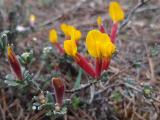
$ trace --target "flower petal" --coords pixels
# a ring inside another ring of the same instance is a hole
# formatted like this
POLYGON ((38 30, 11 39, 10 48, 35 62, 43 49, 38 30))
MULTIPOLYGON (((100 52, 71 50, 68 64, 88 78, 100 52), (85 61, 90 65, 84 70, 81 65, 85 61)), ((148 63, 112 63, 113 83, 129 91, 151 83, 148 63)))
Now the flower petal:
POLYGON ((111 42, 107 42, 107 43, 101 45, 101 52, 103 57, 106 57, 111 58, 113 54, 113 52, 114 54, 116 50, 116 46, 111 42))
POLYGON ((51 29, 49 32, 49 39, 51 43, 55 44, 56 43, 58 38, 57 33, 55 29, 51 29))
POLYGON ((124 13, 119 3, 117 2, 110 2, 109 9, 109 14, 111 18, 114 22, 118 22, 123 20, 125 15, 124 14, 124 13))
POLYGON ((104 48, 104 45, 108 45, 106 44, 111 42, 109 35, 108 37, 108 34, 104 33, 102 33, 98 30, 92 30, 90 31, 89 31, 88 35, 87 33, 86 44, 87 48, 90 55, 96 58, 98 57, 102 57, 104 50, 103 52, 104 48))
POLYGON ((86 39, 86 46, 90 55, 93 57, 99 57, 99 54, 97 54, 97 50, 98 52, 97 48, 98 49, 96 44, 99 44, 99 36, 101 35, 100 31, 96 30, 92 30, 88 32, 86 39))
POLYGON ((98 16, 97 21, 98 26, 100 27, 102 24, 102 17, 100 16, 98 16))
POLYGON ((71 33, 75 28, 75 27, 64 23, 63 24, 62 23, 60 27, 63 32, 64 32, 65 36, 70 37, 71 37, 71 33))
POLYGON ((75 41, 71 40, 65 40, 64 43, 64 49, 66 53, 67 54, 73 57, 75 57, 77 52, 77 47, 75 41))
POLYGON ((71 40, 79 40, 81 37, 81 31, 80 31, 76 29, 72 29, 71 36, 71 40))

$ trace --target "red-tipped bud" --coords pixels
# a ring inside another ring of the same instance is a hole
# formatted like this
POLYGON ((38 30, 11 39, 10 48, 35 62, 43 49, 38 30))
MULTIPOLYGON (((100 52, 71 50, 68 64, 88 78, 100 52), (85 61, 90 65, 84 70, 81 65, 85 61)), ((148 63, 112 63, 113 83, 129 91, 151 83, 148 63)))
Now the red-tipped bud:
POLYGON ((115 43, 117 31, 118 29, 118 23, 116 22, 114 23, 113 24, 110 37, 113 44, 114 43, 115 43))
POLYGON ((105 29, 103 24, 102 17, 98 16, 97 20, 98 28, 99 26, 99 31, 102 31, 100 32, 105 33, 105 29))
POLYGON ((7 51, 8 60, 10 64, 11 68, 15 75, 18 80, 23 80, 23 77, 21 67, 19 62, 14 52, 10 46, 8 46, 7 51))
POLYGON ((60 108, 62 106, 63 102, 63 98, 65 90, 64 84, 62 80, 58 78, 52 78, 52 84, 54 88, 56 102, 56 106, 57 104, 60 108))
POLYGON ((91 65, 88 61, 88 60, 78 53, 77 54, 75 60, 78 65, 87 73, 91 76, 95 78, 96 77, 96 73, 92 66, 91 65))

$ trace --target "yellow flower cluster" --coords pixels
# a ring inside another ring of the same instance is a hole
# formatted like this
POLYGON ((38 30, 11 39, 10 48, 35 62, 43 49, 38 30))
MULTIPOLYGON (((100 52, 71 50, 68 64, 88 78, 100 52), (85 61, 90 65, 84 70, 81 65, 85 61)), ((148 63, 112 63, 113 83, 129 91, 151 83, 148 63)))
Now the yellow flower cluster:
POLYGON ((92 30, 88 32, 86 39, 86 45, 89 53, 92 57, 99 58, 106 57, 110 58, 115 51, 116 50, 116 46, 111 42, 110 38, 106 33, 102 33, 98 30, 92 30))
MULTIPOLYGON (((101 58, 106 57, 111 58, 112 54, 116 51, 116 46, 111 42, 110 38, 106 33, 102 33, 98 30, 92 30, 88 32, 86 39, 86 44, 89 54, 93 57, 97 58, 101 58)), ((77 52, 77 47, 75 41, 71 40, 65 40, 64 43, 64 49, 66 53, 67 54, 73 57, 75 57, 77 52)))
MULTIPOLYGON (((66 24, 63 23, 63 25, 62 23, 60 27, 64 34, 65 34, 66 38, 67 39, 76 41, 80 39, 81 37, 81 31, 77 29, 73 26, 66 24)), ((57 33, 55 29, 51 29, 49 32, 49 39, 52 44, 54 44, 58 42, 58 37, 57 33)))
POLYGON ((64 33, 67 39, 75 40, 79 40, 81 37, 81 32, 73 26, 66 24, 63 23, 60 27, 61 29, 64 33))
POLYGON ((66 24, 62 23, 60 27, 63 32, 65 36, 65 40, 63 46, 63 48, 58 44, 57 39, 58 39, 56 30, 52 29, 49 33, 49 39, 51 43, 55 44, 60 51, 64 52, 68 55, 74 58, 77 63, 78 64, 88 73, 92 76, 95 77, 96 75, 96 77, 100 76, 102 70, 103 70, 107 69, 110 62, 110 60, 113 54, 115 53, 116 49, 115 41, 117 29, 118 27, 118 22, 119 22, 124 19, 124 13, 120 6, 118 2, 111 2, 109 6, 109 14, 113 22, 113 25, 110 36, 105 32, 105 29, 102 22, 102 18, 98 16, 97 23, 99 27, 99 30, 94 29, 89 31, 86 37, 86 45, 88 52, 92 57, 96 58, 96 70, 93 69, 88 62, 88 60, 86 60, 86 58, 79 54, 77 50, 77 39, 78 41, 81 37, 81 31, 80 31, 73 26, 66 24))

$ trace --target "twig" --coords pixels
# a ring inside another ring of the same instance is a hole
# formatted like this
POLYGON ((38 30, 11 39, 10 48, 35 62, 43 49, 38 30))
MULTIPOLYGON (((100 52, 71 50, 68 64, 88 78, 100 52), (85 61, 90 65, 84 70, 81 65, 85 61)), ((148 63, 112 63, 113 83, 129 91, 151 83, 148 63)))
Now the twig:
POLYGON ((138 9, 135 13, 138 13, 143 12, 149 10, 153 10, 151 11, 155 10, 159 10, 160 8, 159 6, 151 5, 147 6, 148 7, 138 9))
POLYGON ((6 120, 5 113, 1 105, 0 104, 0 109, 2 117, 3 120, 6 120))
POLYGON ((94 98, 95 91, 95 87, 96 86, 92 85, 90 87, 90 98, 89 103, 93 103, 92 102, 94 98))
POLYGON ((130 103, 135 104, 135 101, 131 98, 126 95, 121 88, 118 90, 123 97, 127 99, 130 103))
POLYGON ((76 89, 67 90, 64 92, 68 93, 72 93, 77 92, 83 89, 85 89, 91 86, 92 85, 97 83, 101 81, 94 80, 96 81, 91 82, 81 86, 82 87, 80 87, 76 89))
POLYGON ((5 92, 2 88, 1 92, 2 92, 3 106, 4 113, 8 112, 8 116, 9 116, 11 120, 15 120, 13 116, 9 110, 9 108, 8 108, 5 95, 7 94, 5 92))
POLYGON ((44 109, 40 111, 32 117, 31 116, 30 120, 36 120, 40 118, 38 117, 40 117, 47 112, 46 111, 45 109, 44 109))
MULTIPOLYGON (((100 80, 96 80, 94 81, 93 81, 89 83, 85 84, 80 87, 76 89, 67 90, 64 92, 68 93, 72 93, 80 91, 89 87, 92 85, 96 84, 97 83, 102 81, 100 80)), ((108 81, 104 86, 107 86, 109 84, 113 83, 112 79, 113 80, 114 79, 119 75, 121 75, 119 74, 127 70, 131 67, 132 67, 132 65, 116 73, 110 77, 108 81)), ((106 88, 107 87, 105 87, 105 88, 106 88)))
POLYGON ((144 118, 135 111, 134 110, 134 114, 140 119, 138 120, 146 120, 144 118))
MULTIPOLYGON (((127 83, 122 84, 124 83, 121 84, 126 85, 124 86, 128 87, 135 90, 140 93, 143 93, 143 89, 138 89, 138 88, 127 83)), ((151 97, 150 98, 154 101, 160 103, 160 100, 155 99, 157 98, 151 97)), ((143 96, 146 98, 146 96, 144 94, 143 96)))
POLYGON ((127 22, 128 23, 130 19, 136 11, 136 10, 144 5, 151 0, 145 0, 147 1, 143 0, 140 0, 136 6, 132 9, 131 10, 128 14, 125 19, 120 25, 119 30, 121 30, 126 24, 127 26, 127 22))
POLYGON ((105 87, 105 89, 103 89, 97 92, 95 92, 94 96, 96 96, 104 92, 110 88, 111 88, 123 85, 122 83, 113 83, 115 84, 111 84, 105 87))
POLYGON ((154 65, 151 57, 149 49, 146 42, 143 40, 143 39, 142 37, 142 42, 143 42, 146 52, 149 65, 150 69, 151 77, 151 82, 150 80, 151 84, 155 84, 156 82, 154 69, 154 65))
POLYGON ((84 111, 84 110, 79 109, 78 108, 79 112, 85 117, 82 119, 87 118, 87 120, 93 120, 91 116, 84 111))

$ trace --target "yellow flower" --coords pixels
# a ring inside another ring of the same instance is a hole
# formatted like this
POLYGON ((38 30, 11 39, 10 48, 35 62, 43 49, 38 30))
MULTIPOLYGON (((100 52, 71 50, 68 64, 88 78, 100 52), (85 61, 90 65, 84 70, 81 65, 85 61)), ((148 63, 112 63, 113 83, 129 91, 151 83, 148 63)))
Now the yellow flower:
POLYGON ((77 51, 77 47, 75 41, 71 40, 65 40, 64 43, 64 49, 67 55, 74 57, 76 57, 77 51))
POLYGON ((51 29, 49 32, 49 39, 52 44, 55 44, 56 43, 58 38, 57 33, 55 29, 51 29))
POLYGON ((36 18, 36 16, 32 14, 29 16, 29 18, 30 24, 33 25, 34 25, 36 18))
POLYGON ((73 29, 71 33, 71 40, 79 40, 81 37, 81 32, 79 30, 75 29, 73 29))
POLYGON ((110 38, 106 33, 102 33, 98 30, 92 30, 88 32, 86 39, 86 44, 89 54, 93 57, 97 58, 108 57, 110 58, 115 51, 116 49, 115 45, 111 42, 110 38))
POLYGON ((64 33, 66 37, 70 37, 68 38, 74 40, 79 40, 81 37, 81 32, 78 30, 73 26, 65 24, 61 24, 60 29, 61 27, 61 29, 64 33))
POLYGON ((103 57, 106 57, 111 58, 113 54, 114 54, 116 50, 116 46, 111 42, 107 42, 107 44, 102 44, 101 48, 101 52, 103 52, 103 57))
POLYGON ((63 23, 63 25, 62 23, 60 27, 63 32, 64 32, 65 36, 70 37, 71 35, 71 30, 72 32, 74 28, 75 29, 73 26, 66 24, 63 23))
POLYGON ((98 26, 100 27, 102 24, 102 17, 100 16, 98 16, 97 21, 98 26))
POLYGON ((124 13, 119 3, 117 2, 110 2, 109 9, 109 14, 111 18, 114 22, 118 22, 123 20, 125 15, 124 14, 124 13))

